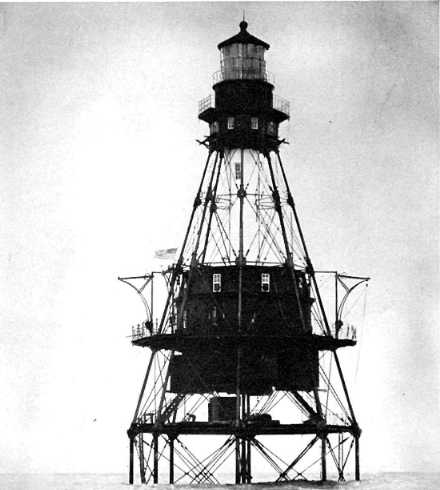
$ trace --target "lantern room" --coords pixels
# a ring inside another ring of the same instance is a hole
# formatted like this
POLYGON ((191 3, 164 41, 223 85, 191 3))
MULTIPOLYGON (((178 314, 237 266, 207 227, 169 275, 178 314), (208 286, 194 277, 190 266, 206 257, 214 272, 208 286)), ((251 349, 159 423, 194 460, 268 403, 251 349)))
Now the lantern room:
POLYGON ((220 51, 221 67, 220 76, 218 81, 244 79, 267 80, 266 67, 266 63, 264 59, 264 52, 270 48, 268 44, 249 34, 246 29, 248 24, 243 20, 240 24, 240 32, 235 36, 219 44, 218 47, 220 51))

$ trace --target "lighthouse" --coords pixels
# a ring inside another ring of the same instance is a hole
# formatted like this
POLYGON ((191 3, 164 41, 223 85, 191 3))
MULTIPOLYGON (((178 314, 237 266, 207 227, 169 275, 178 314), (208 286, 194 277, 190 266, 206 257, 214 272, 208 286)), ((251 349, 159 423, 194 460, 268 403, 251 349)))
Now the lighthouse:
POLYGON ((220 70, 213 75, 213 93, 199 102, 199 119, 207 124, 207 134, 200 144, 206 147, 207 156, 186 228, 175 262, 165 271, 153 271, 147 275, 119 278, 135 288, 145 302, 146 318, 132 332, 132 345, 148 350, 149 362, 128 432, 130 451, 129 483, 134 483, 136 459, 141 483, 159 483, 165 474, 168 483, 223 483, 224 468, 233 468, 228 483, 244 484, 253 482, 257 461, 267 463, 274 482, 306 478, 310 467, 319 467, 319 479, 328 479, 329 463, 339 480, 344 480, 347 463, 353 464, 355 480, 360 478, 359 440, 361 433, 343 374, 338 350, 356 345, 355 327, 344 323, 344 308, 350 293, 369 279, 328 271, 316 272, 309 254, 280 150, 286 142, 280 135, 280 127, 290 116, 289 103, 274 93, 274 77, 266 68, 265 56, 270 45, 249 33, 247 22, 243 20, 236 35, 220 43, 220 70), (321 294, 318 277, 321 273, 333 276, 335 303, 330 314, 321 294), (165 280, 167 295, 157 320, 154 316, 154 285, 157 279, 165 280), (287 454, 280 455, 278 450, 282 445, 287 454), (211 450, 212 441, 218 441, 217 447, 211 450))

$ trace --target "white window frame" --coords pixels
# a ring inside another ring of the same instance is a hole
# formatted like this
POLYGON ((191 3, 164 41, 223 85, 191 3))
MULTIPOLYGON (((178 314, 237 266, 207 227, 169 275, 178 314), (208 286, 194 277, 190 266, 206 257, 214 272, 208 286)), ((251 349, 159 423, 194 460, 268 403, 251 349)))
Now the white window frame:
POLYGON ((217 273, 213 274, 213 292, 221 292, 221 275, 220 273, 217 273))
POLYGON ((234 122, 234 117, 228 117, 227 120, 227 126, 228 130, 233 129, 234 129, 234 125, 235 121, 234 122))
POLYGON ((261 291, 264 292, 270 292, 270 274, 266 273, 262 273, 261 276, 261 291))
POLYGON ((258 129, 258 118, 256 117, 251 117, 251 129, 256 130, 258 129))

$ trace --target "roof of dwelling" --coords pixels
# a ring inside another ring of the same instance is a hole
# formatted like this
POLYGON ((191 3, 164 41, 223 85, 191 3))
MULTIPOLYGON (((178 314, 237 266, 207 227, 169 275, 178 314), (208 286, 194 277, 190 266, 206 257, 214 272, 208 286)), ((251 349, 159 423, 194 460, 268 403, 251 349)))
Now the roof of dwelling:
POLYGON ((231 45, 235 43, 260 45, 263 46, 266 50, 269 49, 270 45, 263 41, 253 36, 247 32, 247 28, 248 24, 244 19, 239 25, 240 29, 240 32, 234 36, 222 42, 218 46, 218 50, 226 46, 231 45))

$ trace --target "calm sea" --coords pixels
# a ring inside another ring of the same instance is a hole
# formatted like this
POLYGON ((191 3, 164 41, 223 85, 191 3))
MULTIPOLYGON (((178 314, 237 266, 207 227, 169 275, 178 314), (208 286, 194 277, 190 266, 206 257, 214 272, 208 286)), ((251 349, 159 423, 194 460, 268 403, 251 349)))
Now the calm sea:
MULTIPOLYGON (((380 473, 365 475, 361 482, 350 481, 341 483, 333 482, 322 483, 318 482, 303 482, 297 481, 290 483, 271 484, 261 483, 240 486, 232 485, 170 485, 162 484, 155 486, 159 490, 174 489, 172 490, 187 489, 211 490, 218 489, 237 490, 244 487, 254 487, 258 490, 289 489, 295 490, 300 489, 309 490, 313 489, 338 488, 345 490, 438 490, 440 486, 440 473, 380 473)), ((117 474, 0 474, 0 490, 125 490, 147 488, 147 485, 127 485, 127 475, 117 474)))

